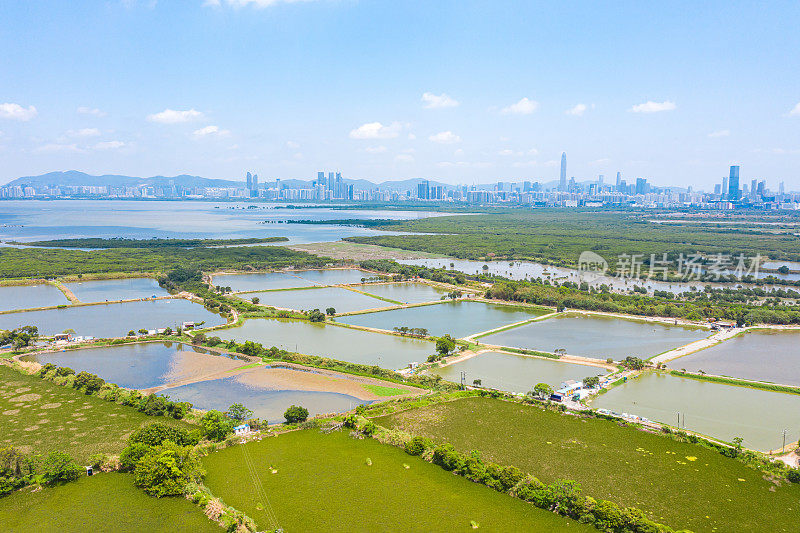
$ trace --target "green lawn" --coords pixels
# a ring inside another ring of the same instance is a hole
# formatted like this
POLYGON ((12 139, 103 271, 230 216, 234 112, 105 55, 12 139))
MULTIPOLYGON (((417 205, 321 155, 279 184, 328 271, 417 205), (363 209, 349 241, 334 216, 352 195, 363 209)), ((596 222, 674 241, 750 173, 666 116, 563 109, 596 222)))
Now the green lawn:
POLYGON ((679 442, 603 420, 587 419, 505 401, 471 397, 378 417, 375 422, 386 427, 397 428, 452 444, 463 452, 479 450, 484 458, 498 463, 514 465, 546 482, 570 478, 581 483, 586 495, 615 501, 620 504, 639 507, 657 521, 675 528, 687 528, 697 532, 708 531, 796 532, 800 523, 800 486, 786 483, 774 483, 765 479, 763 474, 737 461, 696 445, 679 442))
POLYGON ((63 451, 73 456, 79 463, 83 463, 92 455, 98 453, 118 454, 124 447, 129 434, 143 425, 157 420, 168 423, 185 425, 185 423, 164 418, 147 416, 130 407, 123 406, 45 381, 36 376, 26 375, 0 364, 0 447, 13 445, 26 454, 46 454, 52 451, 63 451))
POLYGON ((409 393, 409 391, 405 389, 391 387, 378 385, 364 384, 362 386, 377 396, 383 397, 404 395, 409 393))
POLYGON ((471 521, 478 522, 480 531, 513 532, 517 531, 580 532, 597 532, 593 528, 534 507, 529 504, 453 475, 397 448, 369 439, 355 440, 346 432, 322 433, 316 430, 304 430, 228 448, 211 454, 202 460, 208 473, 205 483, 216 496, 252 517, 262 531, 274 526, 265 513, 266 502, 257 495, 256 485, 261 486, 279 523, 287 533, 345 531, 351 532, 416 531, 472 531, 471 521), (251 458, 257 478, 245 466, 246 453, 251 458))
POLYGON ((218 533, 222 531, 219 526, 207 519, 201 510, 186 499, 178 497, 157 499, 148 496, 142 491, 133 486, 133 476, 126 474, 101 474, 91 477, 84 477, 75 482, 34 492, 25 489, 0 499, 0 530, 9 533, 29 532, 33 533, 77 531, 88 532, 111 531, 115 533, 166 532, 182 531, 218 533))

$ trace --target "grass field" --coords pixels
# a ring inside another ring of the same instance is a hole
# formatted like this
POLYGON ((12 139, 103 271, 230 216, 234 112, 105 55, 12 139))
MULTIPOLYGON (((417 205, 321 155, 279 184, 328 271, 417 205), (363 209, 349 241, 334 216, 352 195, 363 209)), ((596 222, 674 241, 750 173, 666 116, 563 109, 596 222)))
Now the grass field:
POLYGON ((404 389, 385 386, 377 385, 363 384, 362 386, 377 396, 383 397, 404 395, 408 393, 408 390, 404 389))
POLYGON ((265 502, 257 496, 256 483, 260 484, 279 523, 287 533, 342 531, 355 532, 408 531, 472 531, 471 521, 478 522, 480 531, 550 531, 596 532, 593 528, 539 509, 526 503, 451 474, 397 448, 370 439, 356 440, 343 431, 324 434, 315 430, 293 432, 244 445, 230 447, 211 454, 203 460, 207 475, 205 483, 216 496, 252 517, 261 531, 273 526, 264 510, 265 502), (253 477, 245 466, 245 452, 252 460, 258 479, 253 477))
POLYGON ((184 423, 160 417, 150 417, 133 409, 91 396, 87 396, 76 390, 45 381, 36 376, 26 375, 0 364, 0 448, 11 444, 27 454, 46 454, 52 451, 65 451, 80 463, 85 462, 92 454, 107 453, 117 454, 124 448, 128 435, 141 426, 156 420, 176 424, 184 423))
POLYGON ((800 520, 800 485, 769 482, 760 472, 705 448, 620 426, 616 423, 597 419, 581 419, 574 416, 504 401, 473 397, 396 413, 374 419, 377 424, 429 437, 438 442, 448 442, 465 453, 477 449, 484 458, 502 464, 514 465, 546 482, 570 478, 581 483, 585 494, 639 507, 657 521, 675 528, 687 528, 695 532, 716 531, 786 532, 797 531, 800 520))
POLYGON ((200 509, 182 497, 154 499, 133 486, 133 475, 123 474, 103 474, 91 477, 84 477, 77 481, 35 492, 25 489, 0 499, 0 530, 9 533, 35 532, 40 533, 74 531, 94 532, 111 531, 115 533, 166 532, 184 531, 218 533, 222 531, 219 526, 207 519, 200 509))

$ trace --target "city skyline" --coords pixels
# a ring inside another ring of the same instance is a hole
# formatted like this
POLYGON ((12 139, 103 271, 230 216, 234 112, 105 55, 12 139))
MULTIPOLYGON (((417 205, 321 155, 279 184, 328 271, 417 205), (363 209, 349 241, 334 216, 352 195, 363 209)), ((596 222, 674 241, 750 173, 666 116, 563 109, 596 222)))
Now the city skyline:
POLYGON ((570 153, 568 179, 587 180, 620 172, 630 180, 640 176, 655 184, 712 189, 729 165, 743 165, 748 178, 800 188, 800 95, 797 91, 800 58, 781 52, 798 48, 800 39, 792 29, 800 20, 797 10, 728 4, 649 6, 622 4, 441 3, 423 15, 411 4, 380 5, 372 2, 188 2, 177 4, 128 0, 65 6, 57 2, 0 6, 0 19, 16 21, 0 34, 0 69, 7 74, 0 83, 0 185, 21 176, 73 169, 95 174, 169 175, 186 174, 241 180, 241 169, 250 169, 262 176, 305 179, 321 167, 347 169, 348 176, 378 181, 423 177, 451 184, 559 180, 559 153, 570 153), (748 39, 729 41, 730 34, 748 35, 748 39))

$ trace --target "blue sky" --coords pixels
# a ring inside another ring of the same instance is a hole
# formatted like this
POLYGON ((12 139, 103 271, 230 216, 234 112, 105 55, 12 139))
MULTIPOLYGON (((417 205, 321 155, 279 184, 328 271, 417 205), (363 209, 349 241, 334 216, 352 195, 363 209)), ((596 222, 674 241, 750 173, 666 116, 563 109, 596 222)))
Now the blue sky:
POLYGON ((19 176, 67 169, 146 176, 186 173, 241 180, 248 169, 265 178, 310 178, 319 170, 339 170, 348 177, 378 180, 424 177, 455 183, 556 179, 561 151, 568 152, 568 174, 582 179, 644 176, 656 183, 712 188, 731 164, 740 164, 743 183, 758 178, 800 190, 800 10, 795 2, 570 2, 302 0, 40 1, 0 3, 0 184, 19 176))

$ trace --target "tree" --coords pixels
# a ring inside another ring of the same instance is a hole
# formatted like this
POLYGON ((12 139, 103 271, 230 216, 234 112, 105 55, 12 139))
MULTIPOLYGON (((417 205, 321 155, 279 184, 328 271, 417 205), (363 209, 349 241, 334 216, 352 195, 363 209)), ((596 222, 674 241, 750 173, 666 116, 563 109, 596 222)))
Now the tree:
POLYGON ((436 343, 436 350, 441 356, 445 356, 449 353, 454 350, 456 345, 454 340, 448 333, 442 337, 437 338, 436 343))
POLYGON ((211 410, 204 414, 199 423, 203 429, 204 435, 211 440, 216 441, 223 441, 227 436, 233 432, 234 425, 232 420, 219 411, 211 410))
POLYGON ((134 484, 152 496, 159 497, 183 494, 187 483, 201 480, 204 473, 196 452, 189 446, 180 446, 170 441, 166 441, 161 445, 153 447, 139 459, 134 469, 134 484))
POLYGON ((480 387, 482 383, 482 380, 480 379, 474 379, 473 382, 473 386, 478 387, 480 387))
POLYGON ((306 408, 296 405, 292 405, 284 412, 284 417, 288 423, 294 423, 305 422, 309 416, 309 412, 306 408))
POLYGON ((79 478, 84 472, 82 468, 76 464, 72 457, 63 452, 51 452, 42 463, 42 473, 47 483, 55 483, 71 481, 79 478))
POLYGON ((230 418, 240 423, 248 419, 252 416, 253 412, 240 403, 235 403, 230 406, 228 410, 225 414, 230 418))
POLYGON ((326 313, 328 316, 332 316, 336 314, 336 309, 333 307, 329 307, 326 309, 326 313))
POLYGON ((325 322, 325 316, 318 308, 313 310, 309 311, 307 315, 310 322, 325 322))
POLYGON ((91 394, 99 390, 105 383, 103 379, 94 374, 84 371, 82 371, 76 375, 75 380, 73 383, 73 388, 78 389, 83 389, 86 394, 91 394))
POLYGON ((539 383, 534 386, 533 395, 539 398, 546 398, 550 396, 553 392, 552 387, 545 383, 539 383))
POLYGON ((151 447, 159 445, 168 440, 182 446, 197 444, 197 439, 190 434, 186 429, 179 427, 166 424, 162 422, 154 422, 136 430, 128 439, 129 444, 141 443, 151 447))
POLYGON ((134 334, 136 334, 134 330, 129 330, 129 333, 128 331, 127 336, 131 337, 136 335, 134 334))
POLYGON ((599 378, 596 376, 590 376, 583 379, 583 386, 586 388, 594 388, 598 386, 599 384, 599 378))
POLYGON ((138 333, 142 335, 146 335, 148 332, 148 330, 144 328, 142 328, 138 330, 138 333))
POLYGON ((253 304, 259 304, 260 300, 260 298, 258 297, 252 297, 251 300, 253 304))
POLYGON ((637 357, 628 356, 620 363, 624 366, 630 369, 635 370, 640 370, 644 368, 645 362, 641 359, 637 357))

